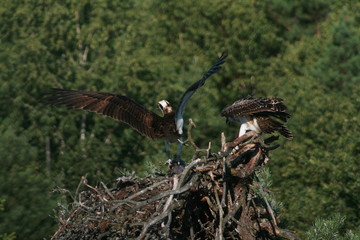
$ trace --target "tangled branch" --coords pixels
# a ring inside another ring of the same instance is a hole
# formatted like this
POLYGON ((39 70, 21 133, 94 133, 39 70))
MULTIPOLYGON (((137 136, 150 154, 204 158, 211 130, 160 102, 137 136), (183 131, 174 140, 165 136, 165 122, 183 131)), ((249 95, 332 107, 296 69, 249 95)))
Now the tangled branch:
POLYGON ((210 155, 211 143, 207 149, 201 149, 193 142, 190 131, 188 141, 195 149, 195 153, 191 162, 179 173, 174 175, 170 169, 168 176, 149 177, 138 179, 131 177, 119 178, 115 187, 109 188, 103 183, 99 186, 93 187, 88 185, 85 178, 79 183, 88 189, 78 193, 74 207, 66 220, 60 222, 59 229, 51 239, 76 239, 79 235, 83 239, 199 239, 274 239, 278 237, 285 239, 295 240, 300 239, 292 232, 281 228, 277 225, 279 221, 260 184, 256 184, 257 179, 255 173, 269 161, 268 152, 276 148, 268 145, 275 139, 268 139, 264 141, 262 137, 253 132, 249 132, 243 136, 231 142, 226 143, 223 134, 221 150, 214 154, 210 155), (257 191, 253 186, 260 186, 257 191))

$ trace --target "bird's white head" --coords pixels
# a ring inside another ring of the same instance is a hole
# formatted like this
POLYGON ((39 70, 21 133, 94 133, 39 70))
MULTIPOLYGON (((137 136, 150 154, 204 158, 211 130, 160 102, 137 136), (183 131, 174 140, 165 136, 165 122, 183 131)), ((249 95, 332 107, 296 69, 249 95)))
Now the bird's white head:
POLYGON ((172 112, 173 112, 172 108, 170 104, 167 100, 161 100, 160 102, 159 100, 157 107, 158 105, 158 107, 161 111, 164 114, 168 114, 172 112))

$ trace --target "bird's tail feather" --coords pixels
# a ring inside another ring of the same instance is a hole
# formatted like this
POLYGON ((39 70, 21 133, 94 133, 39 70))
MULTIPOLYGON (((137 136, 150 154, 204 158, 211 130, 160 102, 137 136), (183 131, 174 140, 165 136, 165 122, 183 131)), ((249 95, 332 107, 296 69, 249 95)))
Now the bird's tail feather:
POLYGON ((260 122, 261 126, 262 124, 261 128, 264 133, 271 134, 277 131, 278 132, 282 135, 289 140, 290 140, 294 137, 293 136, 290 130, 284 125, 282 123, 270 118, 268 118, 265 120, 260 122))

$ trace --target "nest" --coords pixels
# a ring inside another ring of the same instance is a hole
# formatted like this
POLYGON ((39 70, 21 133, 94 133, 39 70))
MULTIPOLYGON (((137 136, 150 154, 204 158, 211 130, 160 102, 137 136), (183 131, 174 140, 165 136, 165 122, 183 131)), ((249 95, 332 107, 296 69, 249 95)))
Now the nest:
POLYGON ((274 239, 278 237, 286 239, 299 239, 292 231, 281 229, 278 225, 279 220, 267 198, 265 190, 259 185, 256 173, 269 161, 268 152, 278 146, 270 147, 268 144, 277 138, 271 138, 265 141, 255 133, 250 132, 230 143, 226 143, 223 137, 221 151, 211 155, 211 148, 201 150, 192 142, 196 149, 196 154, 186 167, 172 166, 167 175, 139 179, 133 176, 122 177, 116 180, 116 186, 110 189, 103 183, 95 187, 87 184, 85 176, 79 185, 84 186, 88 189, 79 193, 68 216, 60 218, 60 224, 52 239, 242 239, 246 240, 259 239, 274 239))

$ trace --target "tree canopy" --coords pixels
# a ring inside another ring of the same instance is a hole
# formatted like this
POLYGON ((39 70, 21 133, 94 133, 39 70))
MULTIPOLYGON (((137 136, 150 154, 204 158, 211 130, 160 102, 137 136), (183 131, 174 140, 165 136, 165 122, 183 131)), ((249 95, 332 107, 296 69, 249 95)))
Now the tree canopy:
MULTIPOLYGON (((292 116, 288 126, 295 136, 292 142, 283 141, 280 149, 271 154, 273 160, 269 165, 278 200, 283 202, 283 224, 304 234, 318 218, 327 219, 340 212, 343 229, 356 229, 360 222, 360 180, 359 176, 360 136, 360 76, 360 5, 357 1, 343 0, 288 1, 280 0, 258 1, 159 1, 87 1, 17 1, 3 0, 0 4, 0 147, 0 200, 4 208, 0 213, 0 236, 15 236, 20 239, 39 239, 50 236, 56 225, 53 209, 66 211, 66 199, 58 192, 64 189, 74 191, 82 175, 87 174, 89 182, 111 181, 123 173, 124 169, 145 175, 151 166, 162 169, 166 158, 162 141, 149 141, 123 123, 90 113, 62 108, 49 107, 40 103, 41 94, 53 88, 60 88, 119 93, 130 97, 155 112, 158 100, 166 99, 176 106, 183 92, 207 70, 222 51, 229 55, 221 71, 212 76, 187 104, 185 120, 191 117, 197 125, 192 136, 199 146, 207 146, 209 140, 218 144, 221 131, 230 139, 237 134, 237 124, 227 126, 220 116, 221 109, 241 97, 251 94, 257 96, 274 96, 283 98, 292 116)), ((187 160, 192 152, 185 148, 183 159, 187 160)))

